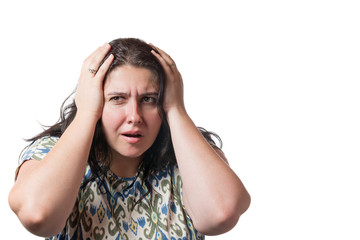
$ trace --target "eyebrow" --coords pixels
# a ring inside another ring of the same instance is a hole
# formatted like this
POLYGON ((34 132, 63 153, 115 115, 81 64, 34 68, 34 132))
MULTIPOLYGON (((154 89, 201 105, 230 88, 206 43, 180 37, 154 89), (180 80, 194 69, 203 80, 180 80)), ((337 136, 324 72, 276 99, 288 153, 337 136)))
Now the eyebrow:
POLYGON ((118 95, 124 96, 125 94, 125 96, 128 95, 127 93, 123 92, 111 92, 105 95, 111 96, 118 95))
POLYGON ((157 92, 147 92, 145 93, 139 95, 141 96, 157 96, 160 94, 157 92))
MULTIPOLYGON (((129 94, 124 92, 111 92, 105 95, 109 96, 129 96, 129 94)), ((142 94, 139 95, 142 96, 158 96, 159 93, 157 92, 146 92, 142 94)))

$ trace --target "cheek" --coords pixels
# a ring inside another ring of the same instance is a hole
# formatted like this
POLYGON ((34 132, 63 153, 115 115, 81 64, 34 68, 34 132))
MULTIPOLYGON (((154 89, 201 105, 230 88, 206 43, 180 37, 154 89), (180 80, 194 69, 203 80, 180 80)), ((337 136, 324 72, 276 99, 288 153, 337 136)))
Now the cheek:
POLYGON ((102 121, 102 125, 105 131, 105 133, 109 133, 109 131, 113 131, 117 129, 121 124, 122 123, 124 114, 120 111, 115 111, 104 107, 102 116, 101 121, 102 121))
POLYGON ((148 122, 152 123, 150 124, 151 126, 151 130, 152 130, 157 133, 159 130, 161 126, 162 120, 159 114, 157 113, 159 112, 156 112, 149 116, 148 121, 148 122))

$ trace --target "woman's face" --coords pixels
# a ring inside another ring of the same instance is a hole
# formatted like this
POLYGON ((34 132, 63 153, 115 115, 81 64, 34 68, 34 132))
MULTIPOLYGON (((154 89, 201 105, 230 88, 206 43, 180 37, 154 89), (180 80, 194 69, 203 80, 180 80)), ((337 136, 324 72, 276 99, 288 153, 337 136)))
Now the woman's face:
POLYGON ((108 76, 104 85, 104 106, 102 116, 102 125, 106 140, 110 147, 112 152, 112 156, 120 159, 129 158, 134 158, 139 159, 144 152, 151 147, 157 136, 161 125, 162 120, 159 114, 157 105, 158 89, 158 84, 153 74, 148 69, 135 67, 128 65, 124 65, 113 70, 108 76))

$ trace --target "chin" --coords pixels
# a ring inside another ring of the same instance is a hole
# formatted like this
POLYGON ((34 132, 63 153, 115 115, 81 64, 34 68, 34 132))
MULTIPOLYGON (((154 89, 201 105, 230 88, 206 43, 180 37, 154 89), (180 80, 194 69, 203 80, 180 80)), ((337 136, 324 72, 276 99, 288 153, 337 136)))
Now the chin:
POLYGON ((113 156, 120 159, 138 159, 142 157, 144 155, 145 151, 123 151, 113 150, 113 156))
POLYGON ((127 158, 132 158, 137 159, 142 157, 144 153, 140 153, 142 154, 130 154, 122 155, 127 158))

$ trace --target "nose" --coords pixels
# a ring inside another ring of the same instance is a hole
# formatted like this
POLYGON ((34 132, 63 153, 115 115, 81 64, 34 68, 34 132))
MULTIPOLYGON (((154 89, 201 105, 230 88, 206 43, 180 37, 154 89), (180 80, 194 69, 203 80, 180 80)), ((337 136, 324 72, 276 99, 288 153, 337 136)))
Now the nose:
POLYGON ((137 101, 135 100, 131 101, 129 101, 127 111, 127 120, 128 124, 141 124, 143 120, 142 117, 141 109, 137 101))

